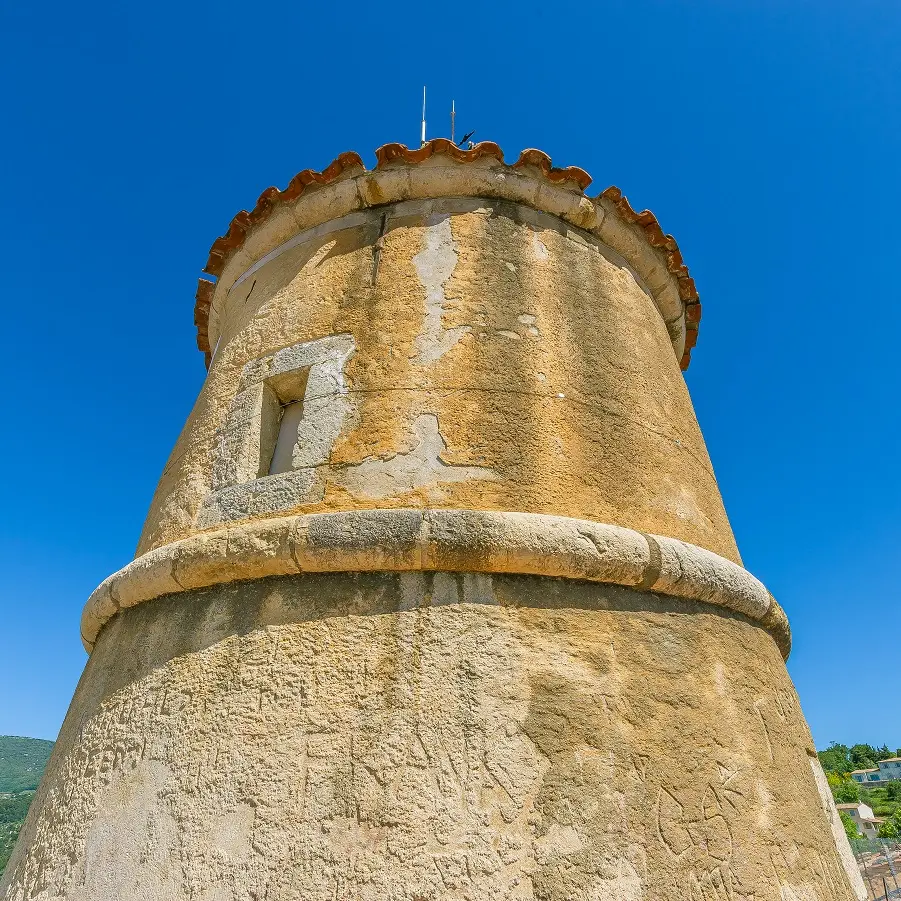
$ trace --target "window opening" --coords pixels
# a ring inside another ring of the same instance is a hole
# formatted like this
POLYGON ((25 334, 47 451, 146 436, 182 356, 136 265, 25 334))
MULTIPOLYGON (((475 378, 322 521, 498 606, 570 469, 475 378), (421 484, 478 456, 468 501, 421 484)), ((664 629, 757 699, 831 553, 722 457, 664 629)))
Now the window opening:
POLYGON ((279 430, 269 469, 269 475, 288 472, 293 470, 293 452, 297 443, 300 423, 303 415, 303 400, 297 400, 282 406, 279 430))

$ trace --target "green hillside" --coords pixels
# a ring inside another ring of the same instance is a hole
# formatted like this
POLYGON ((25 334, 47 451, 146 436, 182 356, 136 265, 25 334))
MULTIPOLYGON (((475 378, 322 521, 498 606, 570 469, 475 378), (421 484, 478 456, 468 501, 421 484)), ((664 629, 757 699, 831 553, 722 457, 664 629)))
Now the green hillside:
POLYGON ((50 741, 12 736, 0 736, 0 875, 3 872, 53 747, 54 743, 50 741))
POLYGON ((34 794, 33 790, 10 795, 0 795, 0 874, 1 876, 8 861, 34 794))
POLYGON ((54 745, 51 741, 13 736, 0 736, 0 793, 13 793, 36 790, 54 745))

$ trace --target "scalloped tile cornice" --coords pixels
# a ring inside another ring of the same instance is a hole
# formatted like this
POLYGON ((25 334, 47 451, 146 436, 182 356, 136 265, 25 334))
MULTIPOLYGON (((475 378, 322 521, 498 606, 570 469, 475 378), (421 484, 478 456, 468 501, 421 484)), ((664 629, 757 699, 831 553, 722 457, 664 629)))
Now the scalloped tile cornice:
MULTIPOLYGON (((501 148, 494 142, 482 142, 465 151, 446 139, 436 138, 413 150, 397 142, 384 145, 376 151, 376 172, 394 166, 417 166, 437 155, 447 156, 459 165, 489 158, 512 170, 529 169, 554 185, 568 187, 583 195, 591 180, 587 172, 577 167, 554 167, 549 156, 538 149, 525 149, 513 165, 506 164, 501 148)), ((251 211, 242 210, 232 220, 226 233, 213 243, 204 271, 218 279, 230 255, 243 246, 249 231, 268 217, 275 207, 298 199, 309 186, 324 186, 341 178, 368 173, 362 159, 356 152, 344 152, 320 173, 307 168, 296 175, 283 191, 271 186, 262 193, 251 211)), ((676 279, 685 311, 686 337, 684 354, 680 362, 683 370, 689 366, 691 349, 696 344, 701 314, 698 293, 673 235, 665 234, 651 210, 636 212, 618 187, 608 187, 595 198, 595 203, 602 198, 609 203, 624 222, 638 227, 649 245, 663 254, 668 272, 676 279)), ((209 364, 212 350, 208 335, 209 317, 215 283, 201 278, 196 295, 194 320, 197 328, 197 344, 209 364)))

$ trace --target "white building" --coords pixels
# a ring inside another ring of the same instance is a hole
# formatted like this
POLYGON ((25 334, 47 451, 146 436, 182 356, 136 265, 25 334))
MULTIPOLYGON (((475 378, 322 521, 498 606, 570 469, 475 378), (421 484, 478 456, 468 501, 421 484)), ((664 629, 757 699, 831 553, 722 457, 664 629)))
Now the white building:
POLYGON ((878 838, 879 825, 884 822, 883 818, 875 817, 872 808, 865 804, 859 803, 845 803, 836 805, 837 809, 851 816, 860 833, 866 838, 878 838))
POLYGON ((856 770, 851 773, 852 780, 871 787, 876 787, 887 782, 901 779, 901 757, 893 757, 879 761, 876 768, 856 770))

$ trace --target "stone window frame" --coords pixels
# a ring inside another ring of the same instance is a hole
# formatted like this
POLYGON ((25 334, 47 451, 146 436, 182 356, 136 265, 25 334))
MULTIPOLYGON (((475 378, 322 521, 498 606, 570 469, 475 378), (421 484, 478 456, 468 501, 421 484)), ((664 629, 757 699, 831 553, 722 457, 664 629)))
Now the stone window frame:
POLYGON ((294 509, 301 504, 321 499, 324 488, 323 467, 352 410, 343 369, 357 348, 351 334, 338 334, 285 347, 274 353, 250 361, 243 367, 236 395, 221 426, 216 430, 211 471, 211 490, 197 515, 198 528, 209 528, 225 522, 294 509), (293 470, 269 476, 268 472, 278 436, 283 406, 296 401, 303 401, 303 414, 292 456, 293 470))

